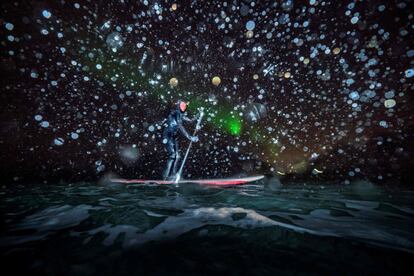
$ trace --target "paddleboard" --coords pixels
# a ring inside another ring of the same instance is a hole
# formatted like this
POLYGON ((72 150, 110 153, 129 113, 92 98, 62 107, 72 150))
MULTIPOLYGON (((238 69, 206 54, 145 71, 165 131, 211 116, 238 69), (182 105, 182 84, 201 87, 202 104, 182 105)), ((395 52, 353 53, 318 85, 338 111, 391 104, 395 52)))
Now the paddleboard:
MULTIPOLYGON (((257 176, 253 176, 241 178, 219 179, 212 179, 190 180, 180 180, 177 184, 193 183, 205 185, 221 185, 225 186, 236 185, 240 185, 249 183, 263 179, 264 177, 262 174, 257 176)), ((115 179, 111 179, 111 182, 119 183, 132 184, 176 184, 175 181, 165 180, 155 180, 133 179, 123 179, 117 178, 115 179)))

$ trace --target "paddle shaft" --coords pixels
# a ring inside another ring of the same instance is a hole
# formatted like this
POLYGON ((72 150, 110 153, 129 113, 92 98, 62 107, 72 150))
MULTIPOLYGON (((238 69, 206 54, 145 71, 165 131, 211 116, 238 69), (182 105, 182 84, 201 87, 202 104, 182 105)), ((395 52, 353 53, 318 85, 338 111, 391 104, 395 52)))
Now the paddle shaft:
MULTIPOLYGON (((178 183, 179 179, 180 181, 182 171, 187 158, 191 147, 192 145, 192 140, 191 140, 187 149, 186 153, 182 162, 179 170, 176 176, 175 183, 178 183)), ((192 136, 196 136, 195 135, 197 132, 201 123, 202 118, 203 116, 203 112, 201 112, 200 115, 199 120, 198 118, 197 124, 192 136)))

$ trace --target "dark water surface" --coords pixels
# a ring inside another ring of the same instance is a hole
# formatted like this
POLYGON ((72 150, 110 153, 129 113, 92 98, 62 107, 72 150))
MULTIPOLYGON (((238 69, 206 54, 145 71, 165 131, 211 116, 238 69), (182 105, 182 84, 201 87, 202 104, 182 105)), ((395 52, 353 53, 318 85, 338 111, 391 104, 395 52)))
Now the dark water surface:
POLYGON ((224 274, 229 275, 326 274, 394 275, 407 273, 413 268, 414 254, 414 192, 400 188, 380 187, 365 181, 359 181, 349 185, 317 184, 282 184, 276 179, 266 179, 253 185, 222 188, 189 184, 180 186, 132 185, 105 183, 89 183, 16 185, 12 188, 4 186, 0 191, 0 200, 2 223, 0 235, 1 265, 7 271, 36 274, 71 275, 129 275, 133 274, 176 275, 224 274))

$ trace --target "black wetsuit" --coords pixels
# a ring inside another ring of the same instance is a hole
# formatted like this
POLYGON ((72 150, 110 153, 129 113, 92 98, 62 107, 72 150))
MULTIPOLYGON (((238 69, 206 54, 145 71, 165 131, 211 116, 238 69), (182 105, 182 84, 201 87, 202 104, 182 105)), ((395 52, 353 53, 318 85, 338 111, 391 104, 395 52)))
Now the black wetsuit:
POLYGON ((192 136, 188 134, 188 133, 183 126, 183 121, 191 122, 195 120, 187 118, 184 112, 181 112, 178 106, 176 109, 172 110, 168 116, 163 133, 163 142, 166 146, 168 154, 168 158, 166 166, 163 173, 163 179, 167 179, 168 177, 176 174, 177 170, 178 162, 180 157, 177 139, 177 135, 178 129, 187 139, 191 140, 192 136))

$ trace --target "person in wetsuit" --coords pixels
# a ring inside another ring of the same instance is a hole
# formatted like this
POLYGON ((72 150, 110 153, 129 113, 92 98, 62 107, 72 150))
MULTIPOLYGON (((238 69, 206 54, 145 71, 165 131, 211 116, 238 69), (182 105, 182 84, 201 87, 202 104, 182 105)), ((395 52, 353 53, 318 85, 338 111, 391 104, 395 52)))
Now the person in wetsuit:
POLYGON ((177 134, 178 130, 188 139, 193 142, 198 142, 198 137, 189 135, 185 128, 183 126, 183 121, 192 122, 197 119, 191 119, 187 117, 185 111, 187 107, 187 103, 181 100, 177 102, 174 108, 169 114, 165 124, 165 128, 163 132, 163 142, 166 146, 168 154, 168 158, 166 166, 163 173, 163 179, 165 180, 170 178, 174 176, 177 172, 178 162, 180 157, 177 138, 177 134))

